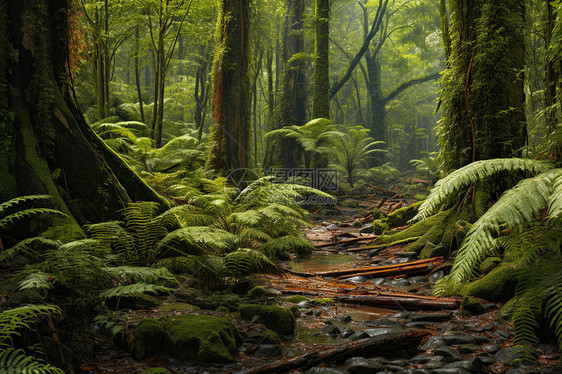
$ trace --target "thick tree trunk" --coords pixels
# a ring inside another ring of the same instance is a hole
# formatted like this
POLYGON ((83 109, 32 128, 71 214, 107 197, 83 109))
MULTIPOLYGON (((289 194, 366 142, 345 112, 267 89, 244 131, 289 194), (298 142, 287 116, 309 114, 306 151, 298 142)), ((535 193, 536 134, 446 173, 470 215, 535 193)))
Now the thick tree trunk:
MULTIPOLYGON (((52 196, 57 208, 72 215, 78 223, 95 222, 116 217, 118 210, 133 200, 152 200, 168 204, 140 179, 87 125, 72 98, 72 88, 68 84, 66 63, 68 59, 67 38, 67 2, 63 0, 43 0, 18 2, 2 0, 0 4, 0 15, 7 15, 8 22, 0 22, 0 68, 0 88, 4 91, 0 98, 0 120, 4 144, 0 148, 0 201, 27 194, 48 194, 52 196)), ((72 227, 79 233, 81 229, 74 223, 72 227)))
POLYGON ((217 46, 213 69, 214 89, 214 114, 216 123, 213 133, 214 142, 209 164, 213 169, 226 171, 249 167, 251 158, 250 145, 250 84, 248 74, 248 67, 249 45, 248 40, 249 18, 249 0, 223 0, 217 24, 217 31, 216 40, 217 46))
POLYGON ((140 81, 139 57, 140 51, 139 40, 140 42, 139 31, 139 26, 137 26, 135 30, 135 54, 134 58, 135 72, 135 81, 137 92, 137 96, 139 103, 139 109, 141 117, 141 121, 145 123, 144 106, 140 81))
POLYGON ((315 23, 315 45, 314 68, 313 97, 313 118, 329 118, 330 112, 330 97, 329 92, 330 88, 329 75, 329 31, 330 9, 330 0, 315 0, 315 12, 316 16, 315 23))
POLYGON ((443 120, 439 130, 442 157, 448 170, 455 169, 476 160, 501 157, 510 157, 517 154, 526 141, 523 82, 520 76, 524 64, 523 21, 525 12, 524 4, 518 0, 504 0, 493 2, 481 0, 468 3, 460 0, 451 0, 451 26, 450 30, 451 43, 450 54, 447 69, 442 79, 444 89, 443 100, 443 120))

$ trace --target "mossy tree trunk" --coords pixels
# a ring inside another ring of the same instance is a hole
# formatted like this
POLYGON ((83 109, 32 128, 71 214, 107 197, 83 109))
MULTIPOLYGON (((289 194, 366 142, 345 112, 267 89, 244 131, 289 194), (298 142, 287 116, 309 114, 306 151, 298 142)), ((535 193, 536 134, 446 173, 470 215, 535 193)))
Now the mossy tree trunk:
POLYGON ((330 5, 330 0, 315 0, 315 45, 314 68, 313 97, 313 118, 329 118, 330 114, 330 97, 329 92, 330 88, 329 75, 329 37, 330 5))
MULTIPOLYGON (((282 89, 276 104, 271 129, 279 129, 285 126, 306 124, 306 106, 307 96, 305 72, 305 62, 303 58, 304 34, 303 24, 304 0, 289 0, 283 35, 283 42, 282 63, 284 67, 282 89)), ((293 168, 297 166, 298 150, 295 140, 286 138, 274 143, 270 141, 267 147, 264 165, 267 168, 275 165, 279 165, 285 168, 293 168)))
POLYGON ((95 7, 94 16, 94 20, 93 24, 94 34, 94 49, 92 61, 93 82, 98 111, 98 118, 102 119, 109 116, 109 90, 110 62, 108 42, 109 30, 109 21, 108 0, 105 0, 102 6, 95 7))
POLYGON ((525 8, 523 2, 516 0, 501 0, 492 2, 481 0, 467 2, 460 0, 450 0, 451 22, 449 32, 451 42, 447 69, 442 79, 444 89, 443 100, 443 119, 439 130, 441 150, 441 154, 447 170, 459 168, 475 160, 515 156, 526 141, 524 110, 525 98, 523 88, 522 70, 524 65, 524 42, 523 37, 525 8))
POLYGON ((31 194, 48 194, 52 196, 57 208, 75 217, 72 226, 80 232, 76 223, 96 222, 116 217, 119 209, 134 200, 151 200, 168 204, 149 187, 92 131, 78 111, 69 79, 67 62, 69 58, 67 12, 69 4, 68 0, 2 1, 0 5, 0 47, 0 129, 3 136, 0 142, 0 201, 5 201, 16 196, 31 194))
POLYGON ((218 170, 230 171, 235 169, 249 167, 251 159, 250 144, 250 82, 248 73, 249 63, 249 0, 223 0, 217 22, 216 43, 216 49, 213 70, 214 92, 214 110, 215 124, 212 136, 214 142, 209 164, 213 169, 218 170))

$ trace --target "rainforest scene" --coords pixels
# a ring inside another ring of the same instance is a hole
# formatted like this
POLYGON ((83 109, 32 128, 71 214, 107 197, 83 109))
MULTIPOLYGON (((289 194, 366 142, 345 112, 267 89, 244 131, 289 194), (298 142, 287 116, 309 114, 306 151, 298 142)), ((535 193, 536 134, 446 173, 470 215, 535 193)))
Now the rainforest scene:
POLYGON ((0 0, 0 374, 124 373, 157 374, 248 374, 271 373, 316 374, 562 374, 562 0, 0 0))

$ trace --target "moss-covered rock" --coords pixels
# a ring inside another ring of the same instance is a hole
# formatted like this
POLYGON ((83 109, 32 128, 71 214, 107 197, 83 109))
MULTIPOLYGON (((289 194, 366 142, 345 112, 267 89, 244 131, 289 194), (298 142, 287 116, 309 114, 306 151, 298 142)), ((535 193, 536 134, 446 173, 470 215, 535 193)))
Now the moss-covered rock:
POLYGON ((512 264, 502 264, 482 278, 467 285, 463 291, 463 296, 471 296, 490 301, 497 302, 504 302, 508 300, 514 295, 517 282, 517 277, 521 271, 512 264))
POLYGON ((384 219, 375 219, 373 222, 373 233, 376 235, 381 235, 383 234, 390 229, 389 225, 386 223, 384 219))
POLYGON ((374 220, 380 219, 383 215, 379 208, 374 208, 372 211, 372 216, 374 220))
POLYGON ((255 286, 247 292, 248 296, 255 298, 274 297, 279 296, 280 292, 272 288, 268 288, 264 286, 260 285, 256 285, 258 286, 255 286))
POLYGON ((237 311, 242 300, 238 295, 232 294, 223 294, 218 292, 208 296, 198 297, 195 301, 196 305, 203 309, 215 310, 221 306, 223 306, 229 309, 229 311, 233 312, 237 311))
POLYGON ((182 315, 171 317, 165 320, 166 327, 171 337, 173 350, 177 358, 184 360, 194 360, 208 363, 213 362, 220 363, 233 362, 237 353, 237 348, 241 341, 241 337, 230 320, 226 318, 204 315, 182 315))
POLYGON ((181 303, 177 302, 179 303, 175 303, 164 305, 158 308, 158 310, 163 311, 196 311, 200 310, 200 308, 194 305, 186 303, 181 303))
POLYGON ((461 306, 463 315, 475 315, 483 313, 485 309, 482 304, 482 303, 479 299, 469 296, 465 296, 462 300, 461 306))
POLYGON ((141 360, 145 358, 153 356, 164 351, 171 341, 170 336, 162 324, 158 320, 147 318, 145 318, 136 326, 132 328, 133 340, 132 352, 133 356, 136 360, 141 360))
POLYGON ((163 303, 155 297, 142 293, 137 293, 132 295, 125 295, 117 297, 113 297, 106 299, 105 304, 111 309, 131 309, 135 310, 144 309, 152 309, 158 307, 163 303))
POLYGON ((406 225, 409 220, 411 219, 417 214, 419 207, 423 202, 417 202, 413 204, 399 209, 398 209, 391 213, 387 217, 387 223, 391 228, 398 227, 406 225))
POLYGON ((481 264, 480 267, 480 271, 482 274, 486 274, 490 272, 494 269, 500 264, 502 263, 502 259, 497 257, 488 257, 490 258, 486 258, 481 264))
POLYGON ((163 367, 155 367, 153 368, 147 369, 141 372, 143 373, 140 374, 171 374, 171 372, 167 369, 163 367))
POLYGON ((296 321, 294 316, 290 310, 274 305, 242 304, 240 306, 240 313, 242 318, 246 320, 252 320, 264 324, 265 326, 283 336, 293 336, 296 326, 296 321))

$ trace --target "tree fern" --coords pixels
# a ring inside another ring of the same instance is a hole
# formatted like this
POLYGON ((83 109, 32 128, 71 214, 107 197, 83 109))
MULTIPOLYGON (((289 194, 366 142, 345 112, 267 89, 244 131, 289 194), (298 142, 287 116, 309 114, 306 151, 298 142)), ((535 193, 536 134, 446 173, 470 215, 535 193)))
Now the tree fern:
MULTIPOLYGON (((478 267, 487 256, 494 254, 495 241, 494 237, 500 234, 501 229, 513 227, 521 228, 526 223, 532 220, 542 208, 546 207, 552 199, 553 184, 562 178, 562 169, 555 169, 549 172, 541 174, 534 178, 524 179, 513 188, 505 192, 495 204, 472 226, 460 248, 449 277, 454 287, 460 286, 462 282, 476 275, 478 267)), ((551 203, 550 207, 556 205, 551 203)))
POLYGON ((267 273, 278 274, 280 271, 275 264, 260 252, 252 249, 239 249, 238 251, 232 252, 225 256, 224 261, 224 266, 227 273, 237 277, 253 273, 267 273))
POLYGON ((517 172, 535 174, 543 173, 552 168, 551 164, 536 160, 516 158, 508 159, 496 159, 477 161, 453 172, 438 181, 427 198, 420 207, 418 213, 410 222, 415 222, 426 218, 435 213, 440 207, 451 199, 456 198, 462 190, 467 188, 475 183, 492 179, 502 172, 517 172))
POLYGON ((40 362, 32 356, 28 356, 26 352, 22 349, 8 348, 0 352, 0 372, 12 374, 64 374, 64 371, 51 365, 40 362))
POLYGON ((121 265, 123 266, 101 268, 103 271, 113 278, 118 279, 120 283, 129 283, 140 282, 158 284, 177 285, 177 280, 170 272, 170 271, 163 267, 159 268, 140 267, 121 265))

